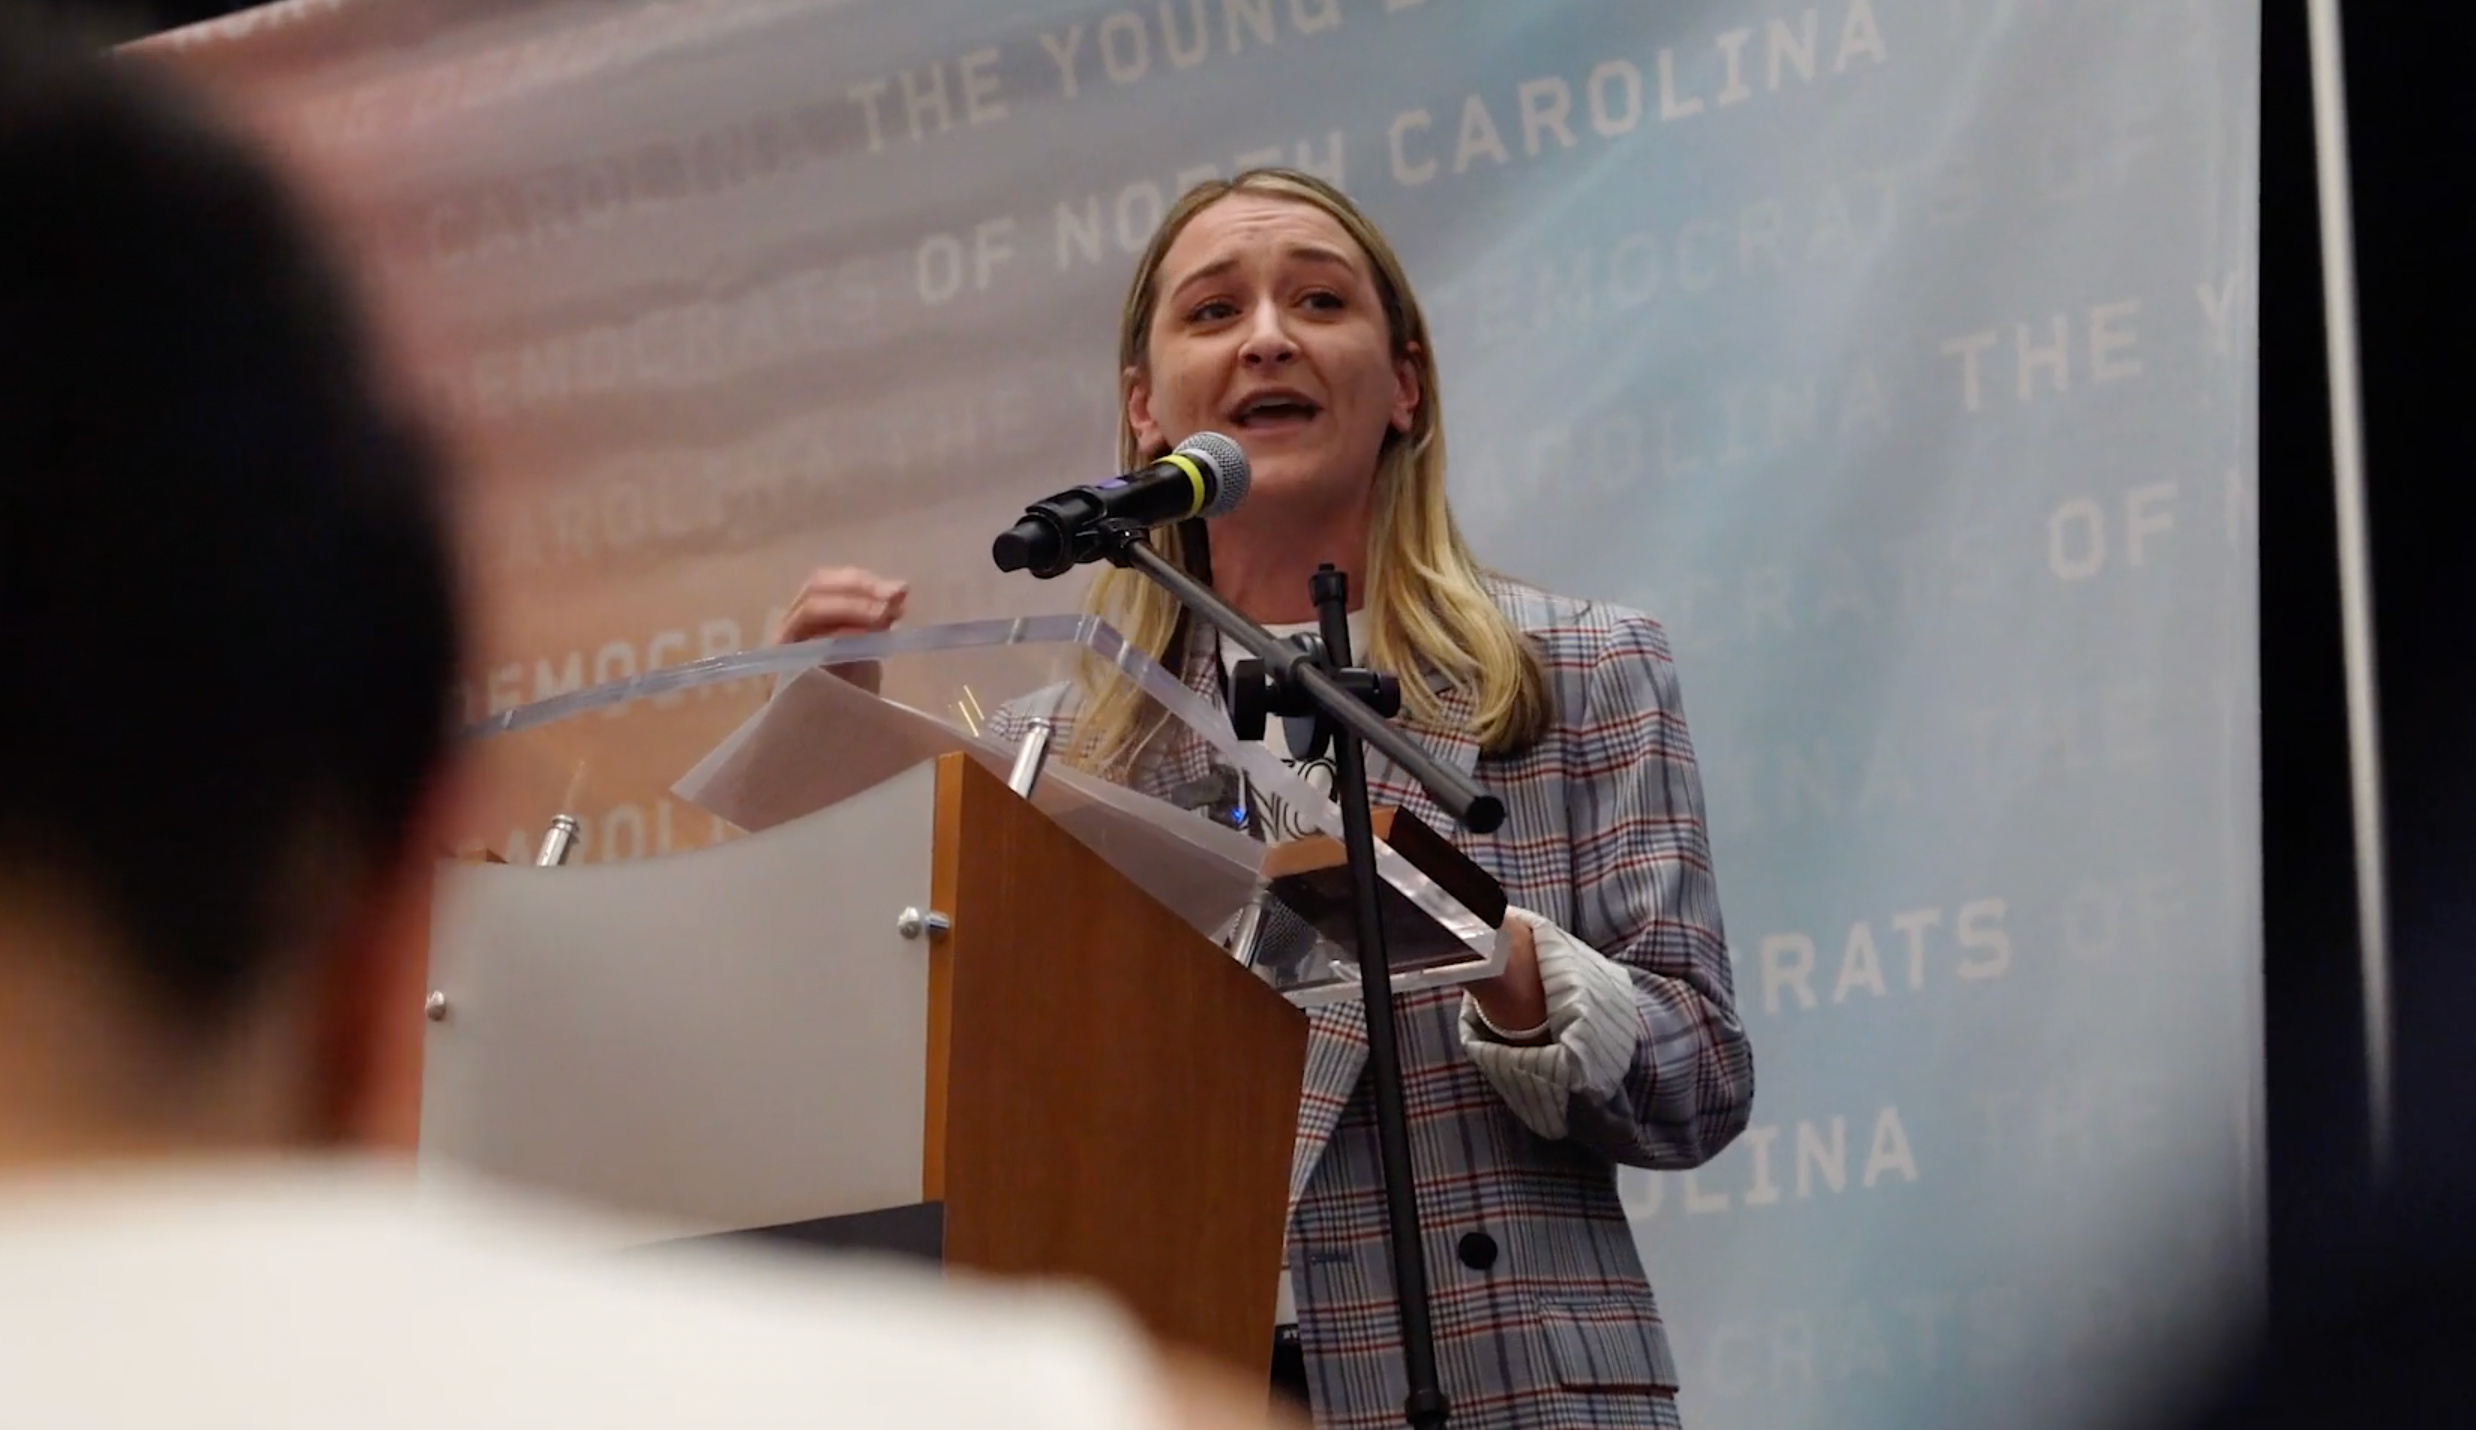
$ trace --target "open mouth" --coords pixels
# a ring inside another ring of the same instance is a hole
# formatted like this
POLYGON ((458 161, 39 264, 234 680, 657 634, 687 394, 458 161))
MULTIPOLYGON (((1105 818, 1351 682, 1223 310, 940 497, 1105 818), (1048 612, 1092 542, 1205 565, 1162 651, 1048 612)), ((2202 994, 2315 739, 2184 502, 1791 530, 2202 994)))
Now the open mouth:
POLYGON ((1303 395, 1292 391, 1277 390, 1257 393, 1239 404, 1230 414, 1231 423, 1242 429, 1254 431, 1273 430, 1304 425, 1321 413, 1320 406, 1303 395))

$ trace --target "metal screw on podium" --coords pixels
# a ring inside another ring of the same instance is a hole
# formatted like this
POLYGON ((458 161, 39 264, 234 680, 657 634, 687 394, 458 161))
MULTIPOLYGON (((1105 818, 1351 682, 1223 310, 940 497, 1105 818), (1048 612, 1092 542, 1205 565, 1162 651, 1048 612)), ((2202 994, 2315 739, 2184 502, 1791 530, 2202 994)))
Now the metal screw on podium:
POLYGON ((442 991, 431 991, 425 1001, 425 1014, 431 1022, 444 1022, 448 1016, 449 1006, 447 995, 442 991))
POLYGON ((1018 747, 1016 760, 1009 775, 1008 784, 1016 795, 1028 799, 1036 786, 1048 755, 1054 732, 1053 721, 1037 718, 1031 724, 1018 747))
POLYGON ((907 940, 918 939, 925 932, 932 940, 944 936, 952 927, 950 917, 940 912, 932 911, 925 913, 915 907, 906 907, 897 918, 896 928, 900 936, 907 940))
POLYGON ((562 813, 554 816, 545 832, 536 857, 536 867, 561 867, 568 863, 580 833, 580 823, 574 816, 562 813))

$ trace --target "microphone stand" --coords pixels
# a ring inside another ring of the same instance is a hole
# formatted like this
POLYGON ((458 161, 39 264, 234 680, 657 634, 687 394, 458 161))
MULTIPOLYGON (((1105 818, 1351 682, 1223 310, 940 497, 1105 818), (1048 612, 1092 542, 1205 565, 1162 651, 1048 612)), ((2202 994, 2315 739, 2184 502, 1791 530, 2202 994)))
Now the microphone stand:
POLYGON ((1350 665, 1346 574, 1327 564, 1311 578, 1311 593, 1318 609, 1321 641, 1282 642, 1155 550, 1132 522, 1110 521, 1098 525, 1098 552, 1115 565, 1137 569, 1261 661, 1257 690, 1242 693, 1233 684, 1232 709, 1249 700, 1257 710, 1316 716, 1320 741, 1333 739, 1345 852, 1353 883, 1359 962, 1380 1153, 1408 1388, 1404 1414, 1413 1430, 1439 1430, 1450 1414, 1449 1402, 1438 1383, 1427 1272, 1413 1182, 1396 1013, 1385 941, 1365 755, 1371 744, 1419 783, 1446 813, 1479 833, 1497 828, 1506 814, 1501 799, 1429 754, 1384 718, 1400 709, 1397 681, 1350 665))

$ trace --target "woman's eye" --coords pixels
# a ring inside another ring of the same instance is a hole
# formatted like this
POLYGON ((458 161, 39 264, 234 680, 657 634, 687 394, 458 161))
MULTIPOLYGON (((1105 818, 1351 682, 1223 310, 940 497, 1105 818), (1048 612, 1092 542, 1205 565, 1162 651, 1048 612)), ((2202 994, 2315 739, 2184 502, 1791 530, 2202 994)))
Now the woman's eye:
POLYGON ((1190 312, 1190 320, 1200 322, 1222 321, 1234 315, 1237 309, 1225 300, 1212 300, 1198 306, 1190 312))
POLYGON ((1310 306, 1322 310, 1338 310, 1345 306, 1343 298, 1338 294, 1326 291, 1316 291, 1307 295, 1304 301, 1310 306))

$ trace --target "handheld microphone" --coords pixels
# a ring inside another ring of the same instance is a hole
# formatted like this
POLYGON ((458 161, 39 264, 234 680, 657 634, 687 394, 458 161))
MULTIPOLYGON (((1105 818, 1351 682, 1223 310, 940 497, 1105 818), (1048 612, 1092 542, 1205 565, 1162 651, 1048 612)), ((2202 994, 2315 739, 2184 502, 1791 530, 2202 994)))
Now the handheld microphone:
POLYGON ((1147 528, 1198 517, 1213 518, 1235 509, 1246 496, 1250 478, 1246 456, 1232 438, 1208 431, 1189 438, 1168 456, 1142 469, 1099 484, 1074 488, 1027 507, 1023 518, 994 541, 991 555, 1000 571, 1028 570, 1045 580, 1102 555, 1096 534, 1104 522, 1123 522, 1147 528))

